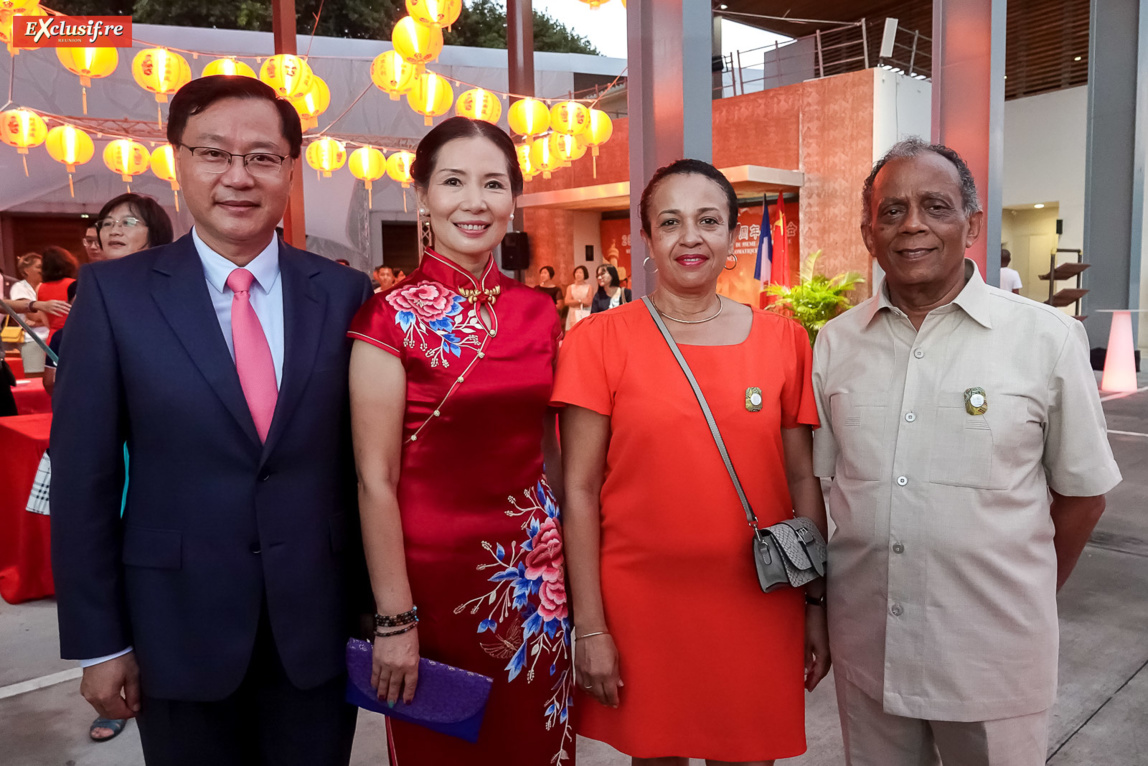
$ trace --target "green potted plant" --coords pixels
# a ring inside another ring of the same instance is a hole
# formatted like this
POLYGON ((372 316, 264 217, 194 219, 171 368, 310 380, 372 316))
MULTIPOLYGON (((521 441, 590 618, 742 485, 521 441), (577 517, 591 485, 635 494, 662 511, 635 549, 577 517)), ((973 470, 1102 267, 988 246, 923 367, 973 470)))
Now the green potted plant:
POLYGON ((814 266, 823 251, 819 250, 808 255, 801 266, 799 283, 793 286, 769 285, 765 292, 773 298, 769 306, 771 310, 790 316, 802 325, 808 333, 811 345, 815 340, 818 332, 828 321, 850 307, 846 293, 865 281, 858 272, 847 272, 830 278, 814 272, 814 266))

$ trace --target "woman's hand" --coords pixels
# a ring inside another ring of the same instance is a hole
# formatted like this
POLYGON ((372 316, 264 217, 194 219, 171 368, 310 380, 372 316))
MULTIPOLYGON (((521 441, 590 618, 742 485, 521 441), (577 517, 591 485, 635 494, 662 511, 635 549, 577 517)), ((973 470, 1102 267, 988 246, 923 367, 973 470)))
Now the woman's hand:
POLYGON ((417 629, 391 636, 376 636, 374 640, 371 685, 377 691, 378 699, 386 701, 389 707, 393 707, 400 698, 408 705, 413 699, 416 691, 418 678, 419 648, 417 629))
POLYGON ((576 683, 588 694, 592 696, 602 704, 615 708, 619 706, 619 688, 625 685, 620 679, 618 653, 612 637, 607 632, 602 634, 578 639, 575 653, 576 663, 576 683))
POLYGON ((65 316, 69 314, 71 306, 68 302, 56 300, 35 300, 35 311, 57 316, 65 316))
POLYGON ((805 637, 805 688, 811 693, 828 673, 831 666, 826 610, 823 606, 806 605, 805 637))

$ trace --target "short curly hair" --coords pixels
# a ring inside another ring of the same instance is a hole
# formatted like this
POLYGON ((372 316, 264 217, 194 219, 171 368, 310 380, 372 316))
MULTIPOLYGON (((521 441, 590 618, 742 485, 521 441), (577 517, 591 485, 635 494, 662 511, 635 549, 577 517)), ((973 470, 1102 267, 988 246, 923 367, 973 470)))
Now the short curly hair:
POLYGON ((882 158, 875 163, 863 186, 862 197, 862 225, 868 225, 872 219, 872 201, 875 179, 882 168, 892 160, 910 158, 931 152, 945 158, 953 164, 957 170, 960 181, 963 211, 966 217, 981 210, 981 205, 977 195, 975 180, 967 164, 955 150, 940 144, 931 144, 918 137, 914 136, 896 143, 882 158))

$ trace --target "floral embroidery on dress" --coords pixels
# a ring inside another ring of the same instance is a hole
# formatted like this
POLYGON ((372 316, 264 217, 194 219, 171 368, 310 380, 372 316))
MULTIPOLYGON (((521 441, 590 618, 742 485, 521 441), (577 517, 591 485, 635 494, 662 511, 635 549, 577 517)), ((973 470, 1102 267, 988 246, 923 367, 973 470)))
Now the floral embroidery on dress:
POLYGON ((396 311, 395 323, 404 331, 404 346, 413 349, 417 344, 431 362, 432 367, 441 365, 445 368, 450 366, 449 354, 459 358, 463 347, 480 348, 482 341, 480 331, 485 332, 474 306, 464 312, 463 307, 467 299, 434 281, 423 280, 394 290, 386 295, 386 300, 396 311))
POLYGON ((545 480, 541 479, 534 487, 524 490, 522 505, 513 497, 507 498, 513 508, 505 512, 510 517, 523 517, 524 541, 511 541, 509 551, 500 543, 482 542, 483 548, 490 553, 491 561, 477 566, 479 570, 495 569, 489 580, 496 585, 492 590, 457 607, 454 614, 469 610, 472 615, 487 607, 487 616, 478 623, 477 633, 490 632, 494 642, 480 644, 487 654, 497 659, 507 659, 508 681, 513 682, 526 669, 526 683, 534 682, 539 663, 549 662, 549 678, 553 679, 553 695, 547 700, 544 714, 548 731, 559 725, 563 727, 559 750, 550 763, 559 763, 572 757, 566 746, 574 744, 569 714, 573 699, 573 681, 570 646, 571 629, 567 601, 560 511, 545 480), (563 661, 564 669, 559 670, 559 661, 563 661))

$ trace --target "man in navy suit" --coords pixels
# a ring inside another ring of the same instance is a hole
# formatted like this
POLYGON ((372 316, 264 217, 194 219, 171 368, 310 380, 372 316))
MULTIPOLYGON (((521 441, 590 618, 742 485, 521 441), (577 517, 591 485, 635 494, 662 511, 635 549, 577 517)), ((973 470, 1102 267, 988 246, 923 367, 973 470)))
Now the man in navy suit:
POLYGON ((301 148, 300 119, 292 106, 254 78, 213 76, 186 84, 172 100, 167 131, 194 231, 170 245, 83 268, 61 358, 54 401, 52 509, 52 541, 62 655, 85 665, 81 692, 103 718, 137 717, 148 766, 346 765, 357 711, 344 702, 344 644, 352 621, 348 582, 361 553, 349 421, 346 326, 372 291, 366 275, 286 245, 274 235, 287 203, 301 148), (121 519, 127 445, 130 477, 121 519))

